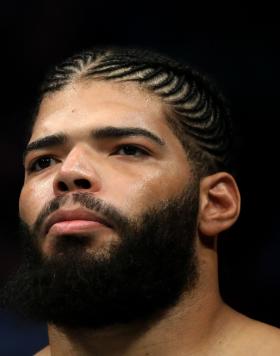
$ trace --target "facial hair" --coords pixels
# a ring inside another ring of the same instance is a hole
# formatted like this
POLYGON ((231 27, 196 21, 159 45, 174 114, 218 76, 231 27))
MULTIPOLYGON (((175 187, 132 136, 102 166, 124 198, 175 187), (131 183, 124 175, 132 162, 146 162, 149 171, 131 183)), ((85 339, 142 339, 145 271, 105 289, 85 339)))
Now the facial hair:
POLYGON ((1 303, 4 307, 15 311, 30 319, 47 322, 61 327, 98 329, 117 324, 124 324, 147 319, 176 305, 184 292, 190 293, 195 287, 199 274, 195 247, 198 209, 198 182, 192 182, 180 195, 175 198, 159 202, 137 217, 128 218, 114 207, 86 193, 77 193, 72 195, 72 200, 82 206, 100 213, 109 221, 112 221, 120 240, 118 244, 110 246, 109 257, 97 258, 95 254, 85 250, 86 236, 64 236, 56 247, 61 253, 53 254, 47 258, 43 255, 38 242, 41 225, 49 214, 62 206, 69 197, 56 198, 44 207, 32 229, 22 220, 23 242, 23 262, 16 273, 1 292, 1 303))

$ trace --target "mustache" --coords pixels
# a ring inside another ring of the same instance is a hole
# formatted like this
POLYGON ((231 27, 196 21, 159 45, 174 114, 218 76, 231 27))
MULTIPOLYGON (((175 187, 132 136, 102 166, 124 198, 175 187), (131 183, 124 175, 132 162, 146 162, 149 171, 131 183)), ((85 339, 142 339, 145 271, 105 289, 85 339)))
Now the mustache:
POLYGON ((31 231, 34 236, 39 236, 46 219, 47 219, 49 215, 66 205, 69 202, 76 204, 78 203, 80 206, 98 213, 112 224, 116 228, 121 230, 129 223, 129 219, 122 214, 118 209, 100 199, 95 197, 91 194, 86 192, 77 192, 63 196, 56 197, 50 201, 43 207, 36 220, 32 227, 31 231))

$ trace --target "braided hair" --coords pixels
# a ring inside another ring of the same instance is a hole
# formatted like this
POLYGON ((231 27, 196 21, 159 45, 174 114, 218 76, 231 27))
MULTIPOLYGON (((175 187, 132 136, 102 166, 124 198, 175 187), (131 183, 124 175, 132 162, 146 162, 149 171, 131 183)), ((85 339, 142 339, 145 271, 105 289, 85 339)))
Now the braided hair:
POLYGON ((133 82, 157 96, 165 103, 170 110, 170 115, 166 118, 168 123, 180 140, 196 172, 201 177, 223 170, 230 171, 230 150, 232 142, 232 125, 227 105, 223 97, 209 80, 188 65, 176 61, 166 56, 148 50, 116 48, 94 48, 72 56, 53 69, 47 76, 41 87, 37 111, 42 100, 46 95, 60 90, 69 84, 78 80, 99 80, 119 82, 133 82))

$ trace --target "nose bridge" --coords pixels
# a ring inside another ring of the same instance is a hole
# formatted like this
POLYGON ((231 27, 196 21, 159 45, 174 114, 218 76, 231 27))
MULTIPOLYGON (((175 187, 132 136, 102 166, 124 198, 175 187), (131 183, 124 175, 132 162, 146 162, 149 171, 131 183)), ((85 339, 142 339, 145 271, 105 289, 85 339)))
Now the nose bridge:
POLYGON ((67 155, 60 166, 58 171, 54 180, 54 191, 56 195, 67 192, 71 191, 80 190, 98 190, 100 187, 100 181, 95 165, 96 162, 94 157, 94 153, 86 145, 80 144, 76 144, 67 155))
POLYGON ((93 170, 94 162, 93 153, 90 153, 88 148, 84 145, 79 144, 75 146, 74 146, 68 154, 63 162, 61 166, 61 171, 66 173, 68 172, 85 174, 90 171, 93 170))

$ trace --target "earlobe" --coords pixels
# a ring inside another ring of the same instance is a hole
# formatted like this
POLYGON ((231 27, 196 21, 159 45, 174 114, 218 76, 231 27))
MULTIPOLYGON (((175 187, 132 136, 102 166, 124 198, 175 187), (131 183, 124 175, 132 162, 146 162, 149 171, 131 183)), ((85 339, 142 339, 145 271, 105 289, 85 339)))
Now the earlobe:
POLYGON ((225 172, 220 172, 202 179, 200 185, 200 198, 199 221, 199 232, 205 236, 216 236, 221 232, 228 229, 234 224, 238 217, 240 212, 240 194, 235 179, 229 174, 225 172))

